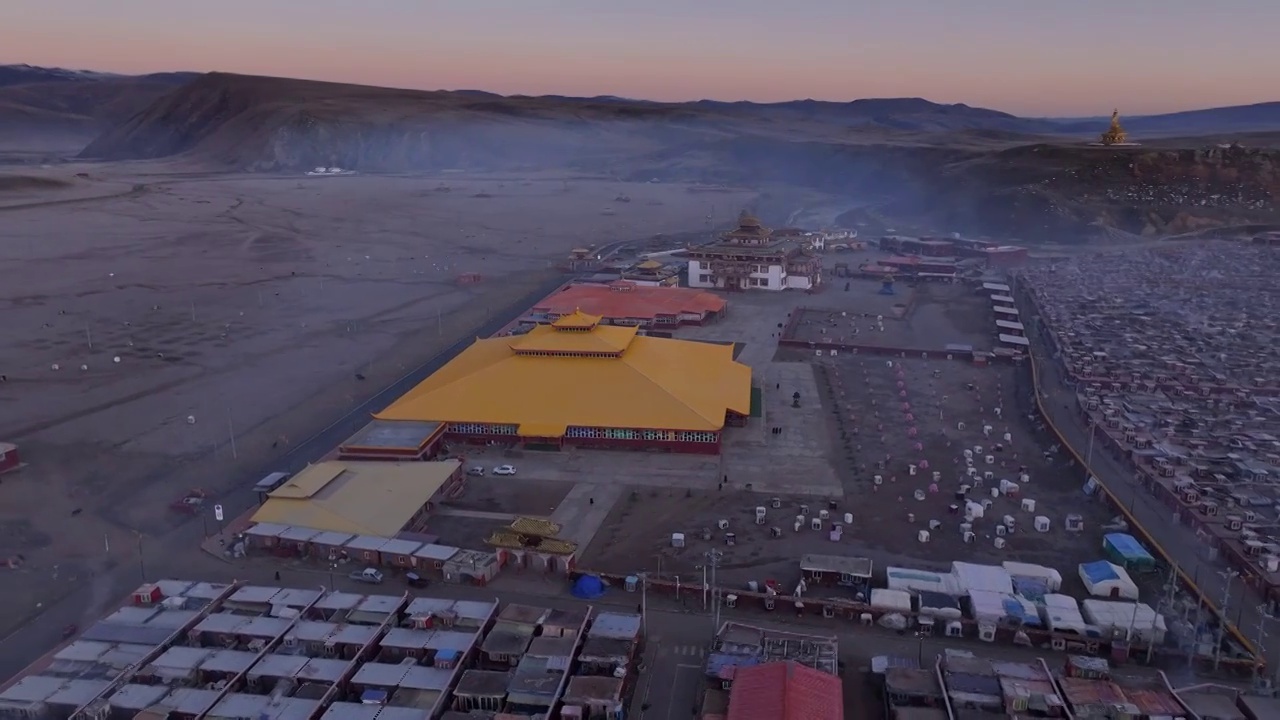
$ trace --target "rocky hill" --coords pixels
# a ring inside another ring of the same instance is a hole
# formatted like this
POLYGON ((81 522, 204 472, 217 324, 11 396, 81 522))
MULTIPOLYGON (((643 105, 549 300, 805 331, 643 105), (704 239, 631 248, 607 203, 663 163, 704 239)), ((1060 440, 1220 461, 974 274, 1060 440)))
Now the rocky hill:
POLYGON ((138 76, 130 76, 24 65, 0 65, 0 138, 13 141, 30 140, 55 135, 69 138, 70 143, 86 144, 96 135, 142 111, 163 95, 198 77, 195 73, 166 73, 138 76))
POLYGON ((108 160, 178 158, 214 171, 295 172, 319 166, 337 166, 365 172, 421 172, 451 169, 532 171, 552 168, 627 178, 812 188, 849 196, 880 198, 880 216, 947 230, 1028 239, 1081 239, 1105 227, 1153 235, 1206 224, 1266 221, 1274 218, 1278 171, 1277 152, 1192 139, 1131 148, 1098 148, 1076 139, 1049 136, 1055 124, 962 105, 946 106, 913 99, 825 103, 658 103, 609 98, 504 97, 478 92, 420 92, 214 73, 193 80, 107 130, 84 149, 82 158, 108 160))

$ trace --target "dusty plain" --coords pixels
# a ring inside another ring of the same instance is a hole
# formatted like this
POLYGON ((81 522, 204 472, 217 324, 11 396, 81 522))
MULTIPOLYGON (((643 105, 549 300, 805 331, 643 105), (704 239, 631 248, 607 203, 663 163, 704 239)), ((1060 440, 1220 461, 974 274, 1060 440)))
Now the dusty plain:
POLYGON ((190 519, 168 507, 194 487, 214 497, 248 482, 291 448, 515 303, 560 278, 555 266, 574 246, 600 247, 707 227, 710 202, 726 214, 753 201, 749 191, 698 193, 681 184, 620 182, 579 176, 386 176, 222 175, 185 172, 175 164, 121 163, 22 168, 20 174, 56 182, 10 182, 11 193, 0 192, 0 296, 7 328, 0 356, 0 439, 19 444, 26 467, 0 483, 0 559, 11 567, 0 570, 0 637, 63 595, 88 589, 105 603, 129 589, 110 585, 108 570, 122 563, 146 564, 144 575, 191 566, 196 547, 162 547, 167 532, 190 519), (480 273, 477 284, 458 284, 461 273, 480 273))

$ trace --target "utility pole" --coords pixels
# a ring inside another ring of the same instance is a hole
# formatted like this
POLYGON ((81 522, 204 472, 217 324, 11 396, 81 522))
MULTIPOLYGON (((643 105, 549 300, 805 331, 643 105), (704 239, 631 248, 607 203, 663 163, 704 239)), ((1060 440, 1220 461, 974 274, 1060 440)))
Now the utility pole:
MULTIPOLYGON (((1272 618, 1268 613, 1266 603, 1259 605, 1257 609, 1258 617, 1256 641, 1256 645, 1260 650, 1265 647, 1267 634, 1266 631, 1266 621, 1272 618)), ((1255 690, 1259 690, 1259 670, 1263 660, 1261 657, 1255 657, 1252 668, 1252 686, 1255 690)))
POLYGON ((1086 418, 1085 426, 1089 435, 1085 463, 1086 483, 1093 474, 1091 466, 1095 440, 1096 436, 1095 425, 1092 416, 1086 418))
POLYGON ((146 583, 146 574, 145 561, 143 547, 143 538, 142 534, 135 531, 137 542, 138 559, 140 574, 143 582, 146 583))
POLYGON ((648 640, 647 607, 647 586, 648 572, 638 572, 641 583, 641 604, 642 632, 644 639, 648 640))
POLYGON ((1228 620, 1228 611, 1232 581, 1238 576, 1238 572, 1231 570, 1218 573, 1226 579, 1219 615, 1219 624, 1214 653, 1213 668, 1215 672, 1219 669, 1223 642, 1228 620))
POLYGON ((720 626, 720 596, 718 587, 716 584, 716 571, 719 563, 723 556, 723 552, 717 549, 712 549, 707 551, 705 555, 710 569, 710 591, 712 594, 712 609, 711 616, 713 624, 712 633, 712 637, 715 637, 719 630, 720 626))
MULTIPOLYGON (((1172 568, 1166 585, 1165 592, 1156 608, 1156 615, 1161 616, 1168 610, 1173 608, 1176 601, 1176 596, 1177 590, 1176 579, 1178 576, 1179 565, 1175 563, 1172 568)), ((1153 637, 1148 637, 1147 642, 1146 662, 1149 666, 1152 660, 1155 642, 1153 637)))
MULTIPOLYGON (((1203 594, 1197 594, 1196 599, 1195 617, 1193 626, 1195 629, 1192 639, 1192 643, 1188 653, 1188 668, 1192 668, 1200 645, 1200 634, 1201 624, 1203 617, 1204 603, 1205 599, 1203 594)), ((1197 564, 1192 580, 1193 586, 1199 587, 1198 581, 1199 565, 1197 564)))

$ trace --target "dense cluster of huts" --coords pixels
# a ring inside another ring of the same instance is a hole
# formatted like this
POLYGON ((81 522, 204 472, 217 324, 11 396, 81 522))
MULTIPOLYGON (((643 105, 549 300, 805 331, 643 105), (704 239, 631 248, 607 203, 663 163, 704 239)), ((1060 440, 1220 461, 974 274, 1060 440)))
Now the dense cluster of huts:
POLYGON ((1280 602, 1280 488, 1280 360, 1275 350, 1280 339, 1280 301, 1275 278, 1280 256, 1270 245, 1217 242, 1206 244, 1182 244, 1136 253, 1087 256, 1025 269, 1019 278, 1046 324, 1049 340, 1078 396, 1080 408, 1094 432, 1099 452, 1110 452, 1130 464, 1148 487, 1233 563, 1246 581, 1257 584, 1274 603, 1280 602))
POLYGON ((883 695, 887 717, 896 720, 977 720, 1003 718, 1074 718, 1080 720, 1113 720, 1117 718, 1194 718, 1162 673, 1115 675, 1105 659, 1069 655, 1059 670, 1052 669, 1044 660, 1024 662, 994 660, 965 651, 949 649, 929 663, 922 658, 883 656, 873 659, 872 672, 883 695))
POLYGON ((139 586, 129 603, 101 620, 0 691, 0 716, 55 720, 75 717, 297 720, 420 720, 425 717, 473 717, 472 713, 506 713, 505 717, 619 717, 636 680, 641 655, 642 617, 633 613, 595 612, 589 605, 560 608, 403 595, 368 595, 323 590, 169 580, 139 586))

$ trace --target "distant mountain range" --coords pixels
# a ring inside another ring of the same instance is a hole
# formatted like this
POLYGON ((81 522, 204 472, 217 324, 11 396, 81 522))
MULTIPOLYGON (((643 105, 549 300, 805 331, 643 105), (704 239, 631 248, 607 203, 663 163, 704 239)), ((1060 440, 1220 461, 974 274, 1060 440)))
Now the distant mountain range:
MULTIPOLYGON (((874 98, 843 102, 800 100, 774 103, 732 102, 705 100, 686 103, 666 103, 609 96, 583 98, 562 96, 507 97, 475 89, 428 94, 469 99, 480 103, 518 101, 561 104, 567 107, 612 106, 622 111, 706 114, 781 121, 807 121, 840 125, 849 130, 914 133, 981 132, 1016 135, 1087 137, 1105 129, 1106 117, 1078 118, 1029 118, 963 104, 939 104, 920 98, 874 98)), ((200 73, 172 72, 137 76, 26 65, 4 65, 0 67, 0 128, 46 123, 46 127, 75 127, 95 131, 130 117, 167 92, 200 77, 200 73)), ((1204 109, 1157 115, 1123 117, 1124 126, 1135 138, 1152 138, 1280 131, 1280 101, 1251 105, 1204 109)))
POLYGON ((348 168, 364 173, 428 173, 449 170, 514 173, 558 171, 624 180, 803 189, 852 198, 878 198, 873 215, 837 219, 848 226, 870 221, 888 227, 926 226, 971 234, 1073 241, 1114 232, 1154 237, 1227 224, 1270 222, 1280 213, 1280 142, 1280 102, 1124 119, 1139 147, 1100 149, 1088 142, 1106 128, 1106 118, 1072 119, 1023 118, 995 110, 909 98, 858 100, 846 103, 806 100, 778 103, 718 102, 665 103, 609 97, 506 97, 481 91, 420 91, 220 73, 170 73, 137 77, 10 65, 0 69, 0 162, 23 162, 164 160, 196 172, 299 173, 318 166, 348 168), (30 150, 43 132, 43 148, 30 150))
POLYGON ((43 83, 109 81, 125 79, 140 80, 168 83, 174 85, 179 85, 198 77, 201 73, 189 72, 166 72, 135 76, 84 70, 39 67, 26 64, 0 65, 0 88, 8 86, 43 83))

